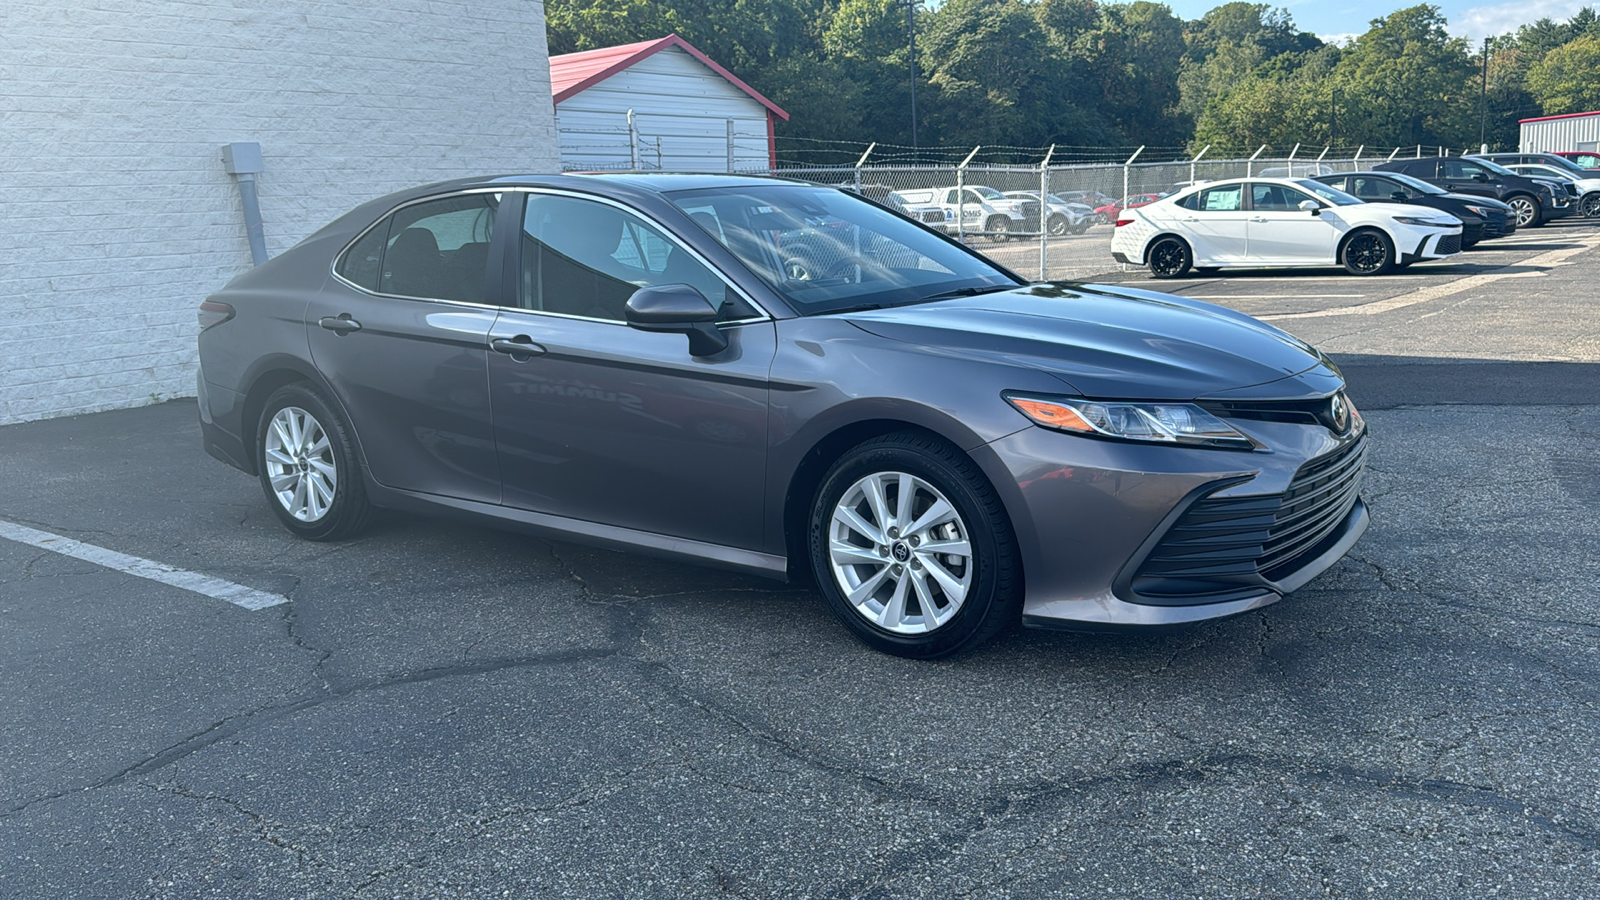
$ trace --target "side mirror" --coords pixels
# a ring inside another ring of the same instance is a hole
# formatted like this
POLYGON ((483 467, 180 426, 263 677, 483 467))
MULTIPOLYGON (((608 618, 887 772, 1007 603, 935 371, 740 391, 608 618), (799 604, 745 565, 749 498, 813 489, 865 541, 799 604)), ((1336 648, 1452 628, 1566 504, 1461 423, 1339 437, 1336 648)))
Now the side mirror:
POLYGON ((1308 212, 1313 216, 1320 216, 1321 205, 1316 201, 1308 199, 1300 202, 1298 208, 1302 211, 1308 212))
POLYGON ((715 355, 728 347, 729 341, 715 325, 719 310, 700 292, 688 284, 670 284, 643 288, 635 292, 626 303, 624 313, 629 326, 642 331, 666 333, 682 333, 688 335, 690 355, 698 357, 715 355))
POLYGON ((1476 182, 1483 183, 1488 181, 1488 176, 1481 172, 1477 172, 1472 175, 1472 180, 1476 182))
POLYGON ((1407 201, 1407 196, 1404 192, 1396 191, 1390 194, 1390 198, 1392 202, 1398 202, 1402 203, 1407 201))

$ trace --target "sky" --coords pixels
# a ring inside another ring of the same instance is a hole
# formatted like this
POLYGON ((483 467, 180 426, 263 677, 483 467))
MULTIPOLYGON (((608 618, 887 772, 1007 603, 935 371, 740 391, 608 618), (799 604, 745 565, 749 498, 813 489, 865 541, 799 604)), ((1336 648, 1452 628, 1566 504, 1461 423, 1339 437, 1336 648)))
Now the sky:
MULTIPOLYGON (((1370 20, 1383 17, 1396 10, 1425 2, 1438 6, 1447 19, 1452 34, 1479 42, 1486 36, 1504 34, 1542 18, 1564 21, 1584 6, 1599 6, 1598 0, 1514 0, 1510 2, 1484 3, 1477 0, 1391 0, 1387 3, 1361 3, 1341 0, 1255 0, 1288 9, 1299 29, 1317 34, 1325 40, 1342 41, 1368 30, 1370 20)), ((1209 10, 1221 4, 1224 0, 1163 0, 1183 19, 1197 19, 1209 10)))

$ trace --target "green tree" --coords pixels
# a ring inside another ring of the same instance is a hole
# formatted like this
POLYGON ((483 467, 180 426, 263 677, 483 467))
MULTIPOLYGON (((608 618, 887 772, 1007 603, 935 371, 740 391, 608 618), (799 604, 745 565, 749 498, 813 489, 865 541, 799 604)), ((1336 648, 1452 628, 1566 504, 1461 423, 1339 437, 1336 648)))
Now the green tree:
POLYGON ((1577 38, 1549 52, 1541 62, 1529 69, 1527 76, 1527 86, 1530 93, 1541 104, 1543 113, 1549 115, 1600 110, 1600 33, 1593 33, 1577 38))
POLYGON ((1341 113, 1341 132, 1363 136, 1368 145, 1440 144, 1459 147, 1476 137, 1477 68, 1472 62, 1465 40, 1448 36, 1445 20, 1436 6, 1421 5, 1397 11, 1382 19, 1373 19, 1370 29, 1345 50, 1332 76, 1349 108, 1341 113))

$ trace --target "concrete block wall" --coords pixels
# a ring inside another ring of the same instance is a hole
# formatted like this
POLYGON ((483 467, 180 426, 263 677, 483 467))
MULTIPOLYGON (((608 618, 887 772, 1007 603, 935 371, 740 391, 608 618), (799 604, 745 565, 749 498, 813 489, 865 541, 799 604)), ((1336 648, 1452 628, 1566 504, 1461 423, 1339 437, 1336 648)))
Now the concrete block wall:
POLYGON ((559 170, 542 0, 14 0, 0 4, 0 424, 145 404, 194 394, 196 309, 205 296, 251 265, 238 188, 221 161, 222 144, 259 141, 266 169, 257 179, 268 253, 275 255, 357 203, 402 187, 466 175, 559 170))

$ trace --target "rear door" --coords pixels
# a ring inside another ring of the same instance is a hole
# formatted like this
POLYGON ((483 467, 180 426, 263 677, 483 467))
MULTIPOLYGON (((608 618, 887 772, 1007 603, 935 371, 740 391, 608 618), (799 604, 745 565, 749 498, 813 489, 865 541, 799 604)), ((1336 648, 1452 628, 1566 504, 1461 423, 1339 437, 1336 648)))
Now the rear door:
POLYGON ((1197 265, 1208 265, 1214 262, 1243 262, 1246 258, 1248 212, 1244 206, 1244 183, 1227 183, 1202 190, 1185 198, 1173 208, 1181 230, 1190 241, 1197 265))
POLYGON ((1490 197, 1497 197, 1501 192, 1499 175, 1484 167, 1463 159, 1447 158, 1439 161, 1439 184, 1451 192, 1490 197))
POLYGON ((487 388, 487 336, 497 312, 488 295, 488 260, 502 194, 494 192, 467 192, 426 199, 395 210, 358 239, 339 261, 328 287, 312 298, 306 315, 312 359, 338 396, 355 429, 374 480, 391 488, 498 503, 500 488, 487 388))

